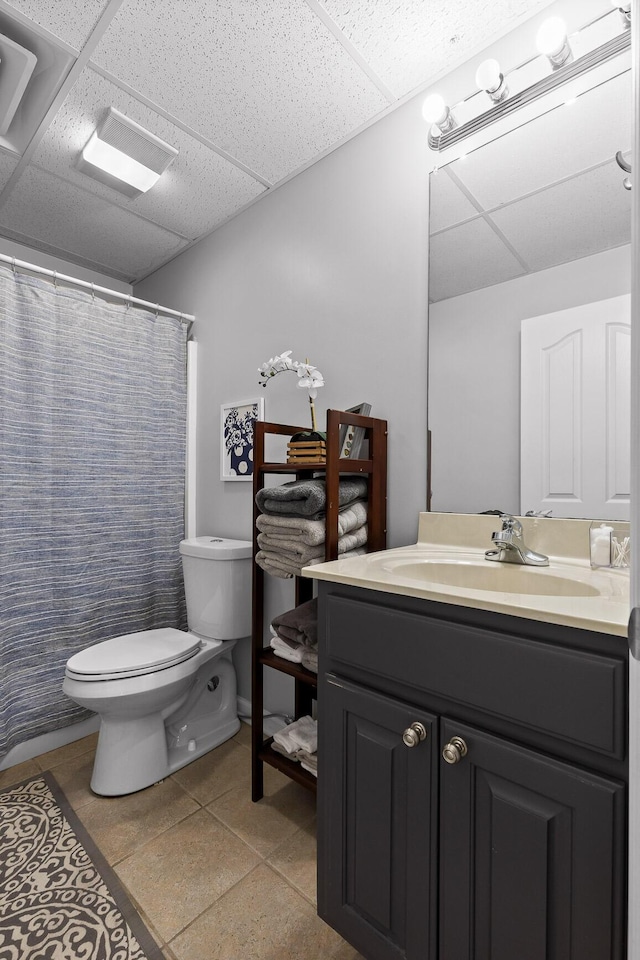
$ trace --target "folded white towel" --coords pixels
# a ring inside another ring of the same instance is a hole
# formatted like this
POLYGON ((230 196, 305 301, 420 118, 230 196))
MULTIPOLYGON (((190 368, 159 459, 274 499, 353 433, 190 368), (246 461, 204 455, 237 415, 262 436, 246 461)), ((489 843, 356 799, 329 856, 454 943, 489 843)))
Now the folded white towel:
POLYGON ((307 764, 311 768, 317 770, 317 753, 311 753, 305 750, 299 750, 296 755, 296 759, 307 764))
POLYGON ((303 716, 288 727, 288 734, 291 740, 297 744, 298 749, 307 751, 310 753, 315 753, 317 749, 317 722, 309 716, 303 716))
POLYGON ((277 636, 273 636, 270 641, 270 646, 276 655, 284 659, 297 663, 301 663, 303 652, 305 648, 303 644, 298 644, 292 645, 292 643, 282 639, 277 636))
POLYGON ((274 743, 278 743, 289 755, 296 754, 298 750, 305 749, 312 753, 317 749, 317 723, 310 716, 304 716, 275 733, 273 737, 274 743))
POLYGON ((318 776, 317 769, 308 764, 306 761, 301 761, 301 767, 316 777, 318 776))

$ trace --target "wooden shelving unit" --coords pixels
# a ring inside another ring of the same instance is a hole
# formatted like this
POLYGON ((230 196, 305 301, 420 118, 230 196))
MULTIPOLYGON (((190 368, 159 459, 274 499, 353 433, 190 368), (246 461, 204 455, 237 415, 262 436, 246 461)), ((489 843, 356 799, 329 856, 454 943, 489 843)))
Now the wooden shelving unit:
MULTIPOLYGON (((254 557, 258 550, 256 520, 259 514, 254 498, 269 474, 289 475, 289 479, 305 479, 324 476, 327 491, 325 560, 336 559, 338 554, 338 488, 341 475, 365 475, 368 479, 368 536, 367 547, 370 552, 385 549, 386 539, 387 422, 382 420, 337 410, 328 410, 327 417, 326 462, 299 463, 265 462, 265 439, 270 436, 290 437, 309 428, 258 421, 255 426, 254 440, 253 525, 254 557), (340 457, 340 429, 343 424, 364 427, 366 459, 353 460, 340 457)), ((265 646, 265 635, 269 626, 265 623, 264 600, 265 572, 254 561, 253 568, 252 668, 252 800, 257 801, 263 797, 263 764, 268 763, 315 792, 317 784, 316 777, 304 770, 298 762, 292 761, 271 749, 271 739, 265 739, 263 731, 263 673, 265 668, 274 669, 293 677, 295 682, 295 697, 294 710, 296 718, 310 714, 317 689, 317 676, 297 664, 276 656, 269 646, 265 646)), ((313 580, 295 576, 295 606, 313 597, 313 580)))

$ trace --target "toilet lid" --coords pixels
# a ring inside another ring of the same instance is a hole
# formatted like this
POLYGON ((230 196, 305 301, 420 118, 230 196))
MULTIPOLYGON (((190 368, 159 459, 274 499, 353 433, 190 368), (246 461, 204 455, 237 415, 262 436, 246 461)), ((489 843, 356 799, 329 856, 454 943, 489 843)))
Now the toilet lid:
POLYGON ((76 676, 87 679, 98 676, 104 677, 109 676, 113 678, 138 675, 153 672, 182 662, 193 656, 201 647, 201 640, 193 634, 170 628, 159 628, 115 637, 89 647, 72 656, 67 663, 67 672, 76 676))

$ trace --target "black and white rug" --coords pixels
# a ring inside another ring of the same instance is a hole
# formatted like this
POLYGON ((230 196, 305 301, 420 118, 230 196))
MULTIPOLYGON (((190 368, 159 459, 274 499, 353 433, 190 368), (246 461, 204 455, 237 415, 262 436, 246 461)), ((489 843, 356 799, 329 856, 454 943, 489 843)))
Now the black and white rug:
POLYGON ((11 787, 0 789, 0 960, 163 960, 162 953, 143 923, 114 873, 73 811, 52 774, 44 773, 11 787))

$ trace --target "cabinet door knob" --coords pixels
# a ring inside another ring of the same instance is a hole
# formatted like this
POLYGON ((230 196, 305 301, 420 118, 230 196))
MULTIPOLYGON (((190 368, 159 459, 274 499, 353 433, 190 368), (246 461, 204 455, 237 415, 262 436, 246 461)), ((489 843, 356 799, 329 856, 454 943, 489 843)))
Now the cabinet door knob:
POLYGON ((450 764, 457 764, 463 757, 467 755, 468 749, 466 743, 462 738, 455 736, 444 746, 442 753, 443 759, 450 764))
POLYGON ((419 722, 413 722, 408 728, 404 730, 402 740, 407 747, 414 747, 421 741, 425 740, 427 736, 427 731, 423 724, 419 722))

